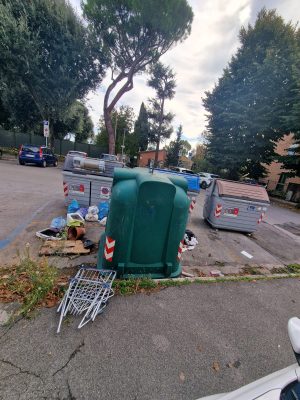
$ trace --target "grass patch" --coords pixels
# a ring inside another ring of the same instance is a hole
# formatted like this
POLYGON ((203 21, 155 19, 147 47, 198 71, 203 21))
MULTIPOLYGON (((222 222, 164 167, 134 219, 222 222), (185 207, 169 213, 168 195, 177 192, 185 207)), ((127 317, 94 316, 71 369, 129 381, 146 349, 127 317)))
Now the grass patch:
POLYGON ((286 270, 287 269, 289 273, 300 273, 300 264, 290 264, 286 266, 286 270))
POLYGON ((51 307, 57 304, 64 292, 65 287, 68 281, 68 276, 59 276, 56 268, 49 265, 46 258, 38 261, 31 260, 28 251, 25 256, 21 258, 18 265, 0 271, 0 302, 18 302, 22 305, 18 311, 18 315, 28 316, 37 306, 41 306, 51 307))

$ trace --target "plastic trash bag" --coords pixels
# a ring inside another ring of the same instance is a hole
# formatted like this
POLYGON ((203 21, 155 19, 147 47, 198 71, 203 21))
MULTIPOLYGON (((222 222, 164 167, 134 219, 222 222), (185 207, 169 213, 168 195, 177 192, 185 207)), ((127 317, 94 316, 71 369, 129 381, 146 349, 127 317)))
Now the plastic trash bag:
POLYGON ((81 215, 81 214, 77 212, 75 213, 71 213, 67 214, 67 226, 70 227, 78 227, 84 225, 84 219, 81 215))
POLYGON ((74 213, 80 209, 80 207, 78 201, 75 199, 73 199, 69 205, 68 208, 67 212, 68 214, 73 213, 74 213))
POLYGON ((97 206, 90 206, 88 209, 88 214, 92 214, 94 215, 98 214, 99 210, 97 206))
POLYGON ((99 204, 99 211, 98 216, 100 221, 101 220, 105 217, 107 217, 109 210, 109 203, 107 202, 102 202, 100 203, 99 204))
POLYGON ((51 221, 50 228, 60 231, 61 230, 66 226, 66 220, 62 217, 56 217, 51 221))
POLYGON ((98 221, 98 214, 92 214, 88 213, 89 214, 86 214, 85 219, 86 221, 95 222, 93 221, 98 221))
POLYGON ((88 212, 88 209, 87 208, 83 208, 83 207, 79 209, 78 212, 84 219, 87 214, 88 212))

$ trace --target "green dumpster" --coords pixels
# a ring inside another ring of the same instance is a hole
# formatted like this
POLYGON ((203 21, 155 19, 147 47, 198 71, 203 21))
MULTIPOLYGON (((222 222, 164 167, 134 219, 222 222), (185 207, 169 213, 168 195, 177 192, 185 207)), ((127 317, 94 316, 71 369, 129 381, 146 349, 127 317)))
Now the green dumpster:
POLYGON ((188 217, 189 201, 187 194, 187 183, 185 179, 177 176, 154 175, 143 169, 137 168, 133 170, 115 169, 109 215, 108 215, 105 233, 101 236, 98 258, 98 268, 113 269, 117 271, 117 276, 127 278, 133 276, 137 277, 146 276, 154 278, 177 277, 181 272, 180 261, 184 234, 188 217))

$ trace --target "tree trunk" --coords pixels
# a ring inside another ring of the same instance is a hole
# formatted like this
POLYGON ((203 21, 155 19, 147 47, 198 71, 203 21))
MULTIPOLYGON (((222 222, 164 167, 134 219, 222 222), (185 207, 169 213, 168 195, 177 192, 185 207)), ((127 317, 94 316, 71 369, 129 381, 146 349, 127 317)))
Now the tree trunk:
POLYGON ((53 119, 52 121, 49 117, 48 119, 49 125, 49 136, 47 140, 48 144, 48 147, 52 149, 54 149, 54 134, 53 119))
POLYGON ((158 160, 159 152, 160 138, 160 134, 159 132, 156 145, 155 160, 154 164, 156 168, 158 165, 158 160))
POLYGON ((106 129, 108 133, 109 145, 109 154, 115 154, 115 133, 113 127, 111 116, 109 112, 105 106, 104 108, 104 118, 106 129))
POLYGON ((158 135, 156 147, 155 158, 155 164, 154 162, 155 167, 157 167, 158 161, 159 152, 159 148, 161 136, 161 131, 163 120, 164 104, 165 100, 163 96, 162 100, 160 113, 160 117, 158 131, 158 135))

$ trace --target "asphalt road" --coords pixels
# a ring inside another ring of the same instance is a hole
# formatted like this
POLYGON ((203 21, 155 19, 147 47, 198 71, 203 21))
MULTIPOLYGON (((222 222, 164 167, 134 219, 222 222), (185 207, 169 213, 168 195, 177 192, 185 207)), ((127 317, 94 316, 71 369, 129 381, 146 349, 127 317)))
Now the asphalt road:
MULTIPOLYGON (((208 272, 212 269, 221 269, 232 272, 244 265, 268 267, 279 266, 300 261, 300 237, 297 233, 300 228, 300 213, 272 204, 268 211, 265 223, 260 224, 259 230, 251 238, 242 233, 216 230, 212 229, 202 218, 202 213, 205 191, 201 191, 197 199, 197 205, 190 219, 189 226, 197 236, 199 244, 193 251, 184 253, 182 263, 192 271, 198 267, 208 272), (252 255, 252 260, 241 254, 243 250, 252 255)), ((37 256, 40 242, 35 236, 36 231, 48 227, 52 218, 65 214, 66 210, 64 206, 61 169, 52 167, 42 168, 31 166, 21 166, 15 162, 9 162, 2 160, 0 164, 0 180, 1 184, 0 197, 0 265, 9 265, 17 259, 17 252, 23 250, 26 243, 30 243, 32 257, 37 256)), ((101 233, 100 228, 98 232, 89 232, 91 240, 98 241, 101 233)), ((66 267, 66 259, 61 258, 55 261, 58 266, 66 267)))
POLYGON ((0 327, 0 400, 70 399, 83 400, 111 399, 116 400, 190 400, 210 394, 232 390, 295 362, 287 336, 286 325, 290 317, 299 315, 300 303, 300 279, 281 280, 214 284, 196 284, 166 289, 150 295, 119 296, 112 298, 103 315, 97 317, 95 321, 78 330, 76 325, 79 321, 72 318, 63 324, 61 334, 55 335, 58 319, 54 309, 44 309, 33 319, 20 321, 10 329, 0 327))

